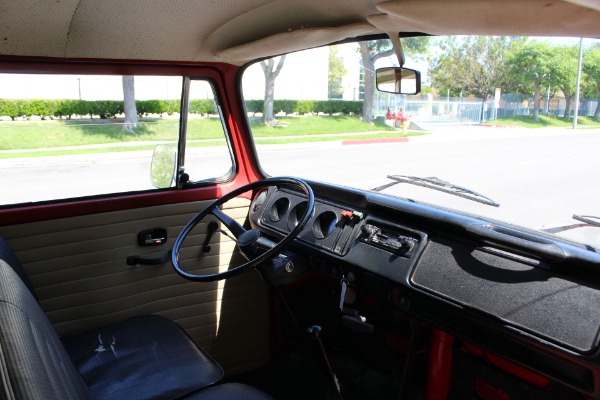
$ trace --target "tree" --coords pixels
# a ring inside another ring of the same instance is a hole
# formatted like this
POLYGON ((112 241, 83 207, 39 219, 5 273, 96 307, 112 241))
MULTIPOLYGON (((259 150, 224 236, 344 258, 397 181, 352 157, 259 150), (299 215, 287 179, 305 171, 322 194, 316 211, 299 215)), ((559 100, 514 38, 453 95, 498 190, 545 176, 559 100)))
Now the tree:
POLYGON ((433 62, 429 72, 432 80, 432 86, 444 92, 448 90, 454 94, 461 93, 478 97, 484 102, 494 95, 496 88, 503 87, 507 80, 506 60, 510 50, 516 39, 500 37, 470 36, 465 38, 449 37, 440 43, 440 47, 443 51, 433 62))
POLYGON ((599 99, 594 115, 595 121, 600 121, 600 44, 597 43, 588 49, 585 53, 583 61, 582 69, 585 75, 585 81, 586 81, 588 90, 591 94, 599 99))
POLYGON ((263 112, 262 123, 271 126, 275 125, 277 122, 274 117, 273 112, 274 99, 275 85, 275 81, 281 70, 284 64, 286 56, 282 55, 279 59, 275 67, 275 59, 272 58, 261 62, 260 64, 265 76, 265 90, 263 112))
POLYGON ((124 100, 124 110, 125 118, 124 123, 122 129, 134 134, 136 133, 133 128, 137 127, 138 119, 137 111, 136 107, 134 85, 134 76, 122 76, 122 81, 124 100))
MULTIPOLYGON (((364 74, 364 92, 362 110, 362 118, 366 121, 373 121, 373 105, 375 89, 375 64, 378 59, 392 56, 394 53, 390 40, 385 40, 365 41, 359 42, 364 74)), ((430 38, 426 36, 421 37, 405 38, 401 39, 405 55, 417 59, 426 57, 430 38)))
POLYGON ((508 58, 508 84, 515 91, 530 94, 533 90, 534 100, 534 105, 533 116, 535 121, 539 121, 539 115, 541 103, 541 88, 549 86, 551 82, 551 72, 550 68, 552 63, 553 52, 551 47, 547 43, 534 41, 530 42, 523 41, 517 44, 508 58))
POLYGON ((329 49, 328 82, 329 90, 329 98, 333 98, 335 99, 342 98, 343 96, 342 80, 347 71, 342 60, 338 56, 338 51, 336 46, 331 46, 329 49))
POLYGON ((561 90, 565 98, 566 103, 565 112, 563 118, 566 120, 570 119, 571 105, 576 93, 578 61, 578 46, 554 46, 553 51, 555 56, 553 61, 550 65, 552 83, 561 90))

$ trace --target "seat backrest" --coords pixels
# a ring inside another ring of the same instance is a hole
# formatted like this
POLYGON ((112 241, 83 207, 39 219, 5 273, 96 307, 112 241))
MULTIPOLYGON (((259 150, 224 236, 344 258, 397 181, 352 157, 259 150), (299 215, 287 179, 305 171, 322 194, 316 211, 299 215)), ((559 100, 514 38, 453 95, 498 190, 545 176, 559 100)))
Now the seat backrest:
POLYGON ((69 357, 59 338, 31 292, 11 265, 4 260, 0 260, 0 381, 2 385, 0 389, 0 398, 17 399, 93 399, 93 396, 69 357))
POLYGON ((0 260, 4 260, 15 271, 22 281, 30 291, 37 300, 37 296, 34 289, 32 284, 25 270, 8 244, 1 235, 0 237, 0 260))

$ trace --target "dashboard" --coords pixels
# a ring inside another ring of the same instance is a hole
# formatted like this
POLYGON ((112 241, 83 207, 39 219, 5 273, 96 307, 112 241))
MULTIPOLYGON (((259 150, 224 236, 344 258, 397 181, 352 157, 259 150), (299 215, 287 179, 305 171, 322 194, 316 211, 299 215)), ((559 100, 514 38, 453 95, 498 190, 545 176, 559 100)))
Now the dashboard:
MULTIPOLYGON (((286 252, 287 259, 293 261, 295 272, 314 270, 336 280, 344 279, 359 292, 376 296, 395 308, 577 390, 597 397, 600 393, 600 256, 591 249, 547 235, 504 224, 375 193, 314 182, 309 182, 315 194, 314 215, 286 252)), ((265 235, 277 238, 290 232, 305 213, 307 201, 301 193, 285 187, 268 187, 256 193, 250 208, 250 224, 265 235)))

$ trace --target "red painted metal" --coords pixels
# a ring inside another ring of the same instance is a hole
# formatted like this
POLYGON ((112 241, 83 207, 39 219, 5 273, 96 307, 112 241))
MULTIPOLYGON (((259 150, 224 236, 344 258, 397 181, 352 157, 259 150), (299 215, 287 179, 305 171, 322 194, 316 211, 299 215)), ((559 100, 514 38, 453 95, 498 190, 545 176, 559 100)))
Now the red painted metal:
POLYGON ((463 343, 463 347, 470 352, 482 358, 486 359, 489 363, 502 370, 530 384, 540 388, 545 388, 551 385, 551 380, 530 370, 506 359, 479 348, 469 343, 463 343))
POLYGON ((238 158, 238 163, 243 167, 243 171, 246 175, 247 182, 251 182, 265 178, 265 176, 261 171, 250 132, 250 128, 243 103, 240 84, 241 80, 242 69, 234 66, 228 66, 230 67, 221 69, 225 93, 222 98, 228 102, 228 110, 229 110, 227 123, 231 132, 236 138, 234 149, 238 158))
POLYGON ((429 363, 426 390, 424 400, 443 400, 447 399, 451 387, 452 369, 452 346, 455 338, 452 336, 436 328, 432 328, 431 333, 429 363))
POLYGON ((483 400, 510 400, 511 398, 508 393, 507 393, 480 379, 476 379, 474 385, 473 390, 475 395, 479 398, 483 400))
MULTIPOLYGON (((164 191, 99 197, 82 199, 72 199, 63 201, 24 206, 20 205, 0 209, 0 226, 14 225, 24 223, 79 216, 131 209, 196 201, 215 199, 241 186, 240 182, 235 181, 217 186, 212 186, 193 189, 164 191)), ((242 196, 249 199, 249 193, 242 196)))
POLYGON ((154 60, 99 59, 50 58, 44 57, 8 56, 0 56, 0 73, 26 73, 49 74, 76 74, 80 75, 91 74, 107 74, 120 75, 125 74, 148 75, 161 75, 202 76, 183 72, 189 69, 212 69, 216 72, 232 68, 237 70, 239 67, 224 63, 178 62, 154 60))

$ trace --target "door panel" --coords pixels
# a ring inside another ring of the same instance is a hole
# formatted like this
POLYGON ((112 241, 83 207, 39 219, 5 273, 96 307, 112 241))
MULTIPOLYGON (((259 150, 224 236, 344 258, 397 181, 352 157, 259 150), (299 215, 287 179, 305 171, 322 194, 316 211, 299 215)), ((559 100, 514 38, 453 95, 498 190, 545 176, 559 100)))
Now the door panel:
MULTIPOLYGON (((261 365, 268 360, 268 319, 267 288, 256 272, 251 271, 221 283, 196 283, 187 281, 175 273, 170 263, 154 266, 127 266, 126 259, 130 256, 159 257, 170 249, 178 233, 194 214, 211 202, 202 201, 149 207, 0 227, 0 234, 9 242, 31 279, 42 307, 60 336, 65 335, 138 315, 157 314, 172 319, 182 326, 194 340, 223 366, 227 373, 235 373, 261 365), (167 243, 160 246, 140 246, 137 242, 138 232, 152 228, 165 228, 169 234, 167 243)), ((221 234, 213 235, 208 254, 202 251, 208 221, 203 221, 191 233, 180 253, 181 265, 191 271, 202 269, 203 274, 224 270, 244 260, 233 241, 221 234)), ((249 199, 235 199, 225 205, 225 212, 242 223, 248 214, 249 199)))

